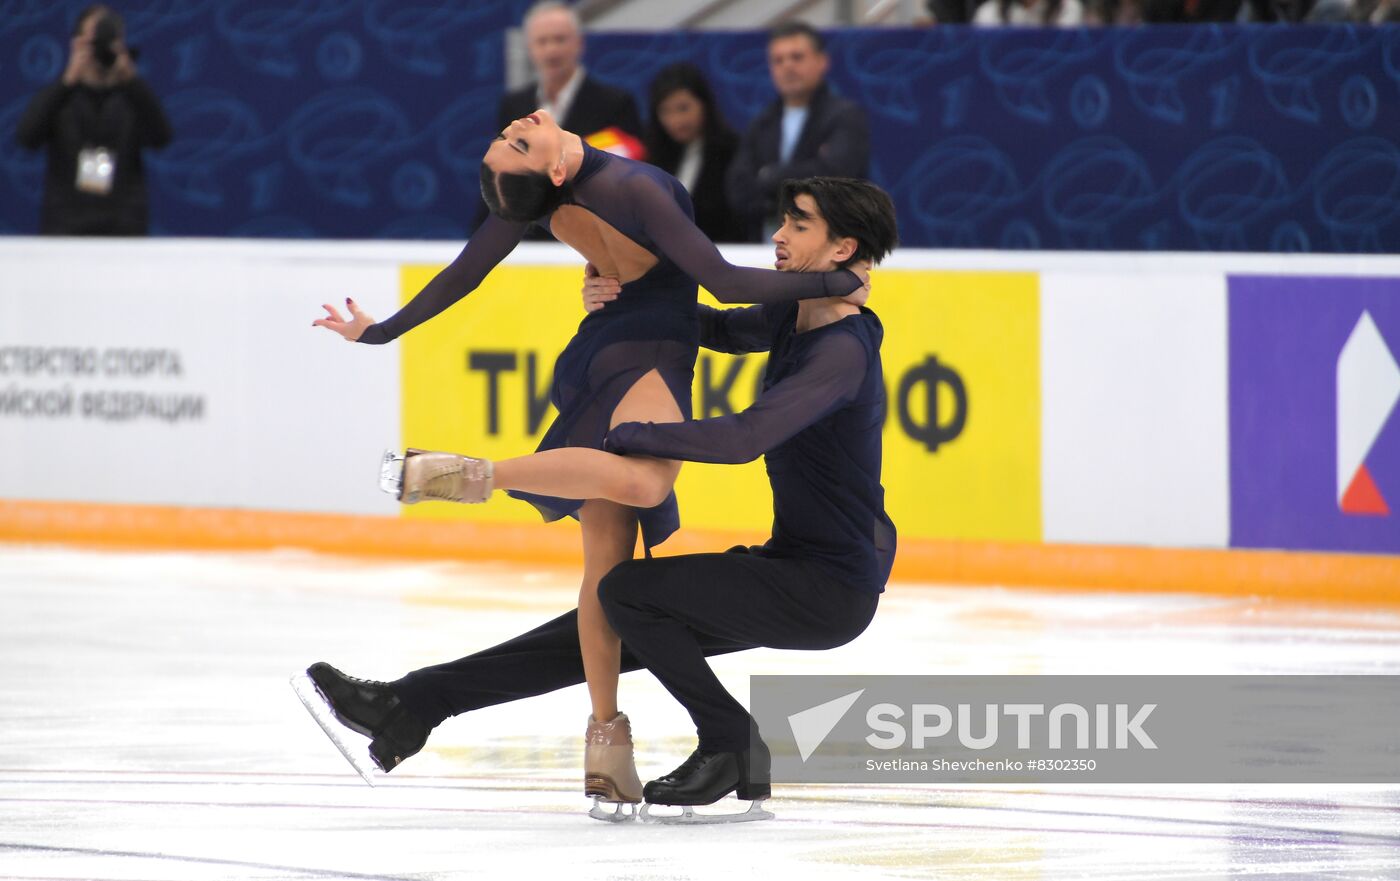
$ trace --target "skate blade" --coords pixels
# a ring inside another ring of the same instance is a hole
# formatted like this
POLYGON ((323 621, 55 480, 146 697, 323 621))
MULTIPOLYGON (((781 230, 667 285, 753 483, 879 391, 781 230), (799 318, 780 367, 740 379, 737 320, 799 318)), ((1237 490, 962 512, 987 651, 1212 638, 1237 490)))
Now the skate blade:
POLYGON ((393 495, 397 499, 402 497, 404 463, 406 457, 399 455, 392 450, 385 450, 381 460, 380 487, 383 492, 393 495))
POLYGON ((605 804, 596 795, 593 800, 593 805, 588 812, 588 816, 601 821, 616 823, 632 822, 638 817, 636 805, 629 803, 613 803, 615 808, 612 812, 606 811, 605 804), (624 812, 624 807, 628 807, 628 811, 624 812))
POLYGON ((338 730, 338 725, 311 678, 303 673, 292 677, 290 683, 298 698, 328 738, 364 781, 372 787, 375 785, 370 767, 366 763, 366 758, 359 757, 342 739, 338 730))
POLYGON ((727 814, 700 814, 695 812, 692 806, 678 806, 683 813, 658 815, 650 813, 652 807, 667 807, 648 803, 643 805, 638 815, 639 820, 644 823, 664 825, 695 825, 749 822, 775 819, 775 814, 762 808, 764 799, 752 801, 747 811, 727 814))

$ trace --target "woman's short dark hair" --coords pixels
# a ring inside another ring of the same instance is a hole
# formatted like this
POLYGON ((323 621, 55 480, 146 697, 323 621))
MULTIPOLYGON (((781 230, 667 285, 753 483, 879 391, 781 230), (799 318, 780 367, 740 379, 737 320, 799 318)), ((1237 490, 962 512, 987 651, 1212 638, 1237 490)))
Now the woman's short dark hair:
POLYGON ((490 212, 506 220, 516 222, 532 222, 540 219, 551 212, 562 203, 564 195, 563 188, 555 185, 548 175, 538 172, 496 174, 483 159, 480 169, 481 194, 490 212))
POLYGON ((857 250, 847 262, 866 261, 876 265, 898 245, 897 219, 892 201, 884 190, 869 181, 849 178, 814 177, 785 181, 779 198, 783 213, 799 219, 810 219, 810 214, 797 206, 795 197, 806 194, 812 198, 820 215, 827 224, 830 242, 851 236, 857 243, 857 250))
POLYGON ((648 159, 651 163, 672 172, 678 167, 683 147, 666 132, 659 119, 658 109, 665 100, 675 93, 682 90, 691 92, 703 107, 704 117, 702 136, 706 141, 707 149, 711 144, 737 142, 737 137, 725 122, 719 110, 711 88, 700 69, 690 62, 679 62, 662 69, 651 82, 649 89, 649 117, 644 140, 648 159))

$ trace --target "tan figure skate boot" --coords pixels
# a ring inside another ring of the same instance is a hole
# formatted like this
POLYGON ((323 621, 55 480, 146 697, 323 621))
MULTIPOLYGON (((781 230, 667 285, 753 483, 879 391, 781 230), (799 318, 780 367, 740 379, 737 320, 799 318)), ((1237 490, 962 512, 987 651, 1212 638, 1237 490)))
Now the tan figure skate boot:
POLYGON ((590 715, 585 740, 585 795, 593 797, 594 803, 588 814, 596 819, 616 822, 631 820, 635 815, 635 807, 642 799, 642 786, 635 768, 630 722, 625 714, 620 713, 609 722, 599 722, 590 715), (601 803, 613 803, 617 806, 611 814, 601 808, 601 803), (633 805, 630 813, 623 813, 623 804, 633 805))
POLYGON ((464 503, 482 503, 489 498, 493 490, 493 464, 490 460, 473 458, 450 453, 434 452, 408 448, 402 463, 402 478, 398 498, 403 504, 414 504, 423 500, 440 500, 464 503))

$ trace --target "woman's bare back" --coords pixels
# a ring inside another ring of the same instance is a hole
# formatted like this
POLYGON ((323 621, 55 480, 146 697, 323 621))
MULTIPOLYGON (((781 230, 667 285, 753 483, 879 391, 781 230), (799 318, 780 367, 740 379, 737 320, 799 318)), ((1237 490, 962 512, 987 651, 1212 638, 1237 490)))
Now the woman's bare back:
POLYGON ((598 270, 598 275, 616 278, 624 284, 640 278, 658 264, 659 258, 585 208, 575 205, 563 205, 554 211, 550 224, 551 231, 556 238, 574 249, 598 270))

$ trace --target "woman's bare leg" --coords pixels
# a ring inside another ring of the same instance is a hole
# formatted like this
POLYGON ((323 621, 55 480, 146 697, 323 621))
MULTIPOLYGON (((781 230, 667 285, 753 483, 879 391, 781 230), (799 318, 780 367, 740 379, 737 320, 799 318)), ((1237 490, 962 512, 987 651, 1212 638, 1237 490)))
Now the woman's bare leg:
POLYGON ((517 458, 495 461, 494 466, 494 488, 498 490, 516 490, 567 499, 602 499, 633 507, 652 507, 664 501, 671 489, 678 471, 678 463, 642 456, 622 456, 588 448, 568 447, 549 450, 517 458))
POLYGON ((638 527, 635 511, 618 504, 600 500, 590 500, 578 512, 583 534, 584 570, 578 603, 578 626, 584 671, 589 691, 593 717, 603 723, 617 716, 617 689, 620 672, 621 642, 607 622, 597 598, 597 587, 600 580, 618 564, 633 558, 638 527))
MULTIPOLYGON (((634 512, 616 503, 595 499, 585 503, 579 514, 584 533, 585 574, 579 597, 579 626, 580 646, 595 719, 606 722, 617 715, 616 697, 620 665, 620 640, 607 622, 597 598, 597 582, 619 563, 632 558, 636 539, 636 521, 634 512)), ((683 416, 659 372, 653 370, 637 381, 618 404, 612 417, 611 426, 630 421, 679 422, 683 416)), ((647 467, 662 469, 667 493, 679 472, 680 462, 652 459, 647 467)), ((546 493, 560 497, 555 489, 546 489, 546 493)))

